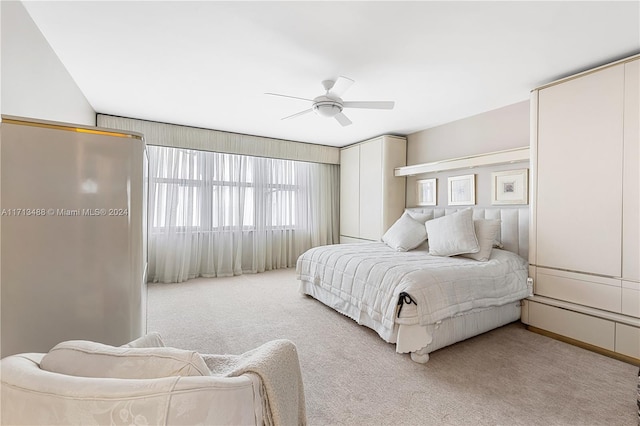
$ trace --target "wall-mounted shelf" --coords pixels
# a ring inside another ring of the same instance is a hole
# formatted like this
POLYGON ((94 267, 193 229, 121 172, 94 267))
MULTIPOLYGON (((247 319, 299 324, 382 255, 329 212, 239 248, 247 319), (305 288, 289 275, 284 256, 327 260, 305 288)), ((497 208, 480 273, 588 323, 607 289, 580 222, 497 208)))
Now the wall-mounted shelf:
POLYGON ((488 153, 456 158, 433 162, 407 166, 395 168, 395 177, 410 176, 426 173, 485 166, 529 161, 530 155, 530 150, 529 146, 518 148, 488 153))

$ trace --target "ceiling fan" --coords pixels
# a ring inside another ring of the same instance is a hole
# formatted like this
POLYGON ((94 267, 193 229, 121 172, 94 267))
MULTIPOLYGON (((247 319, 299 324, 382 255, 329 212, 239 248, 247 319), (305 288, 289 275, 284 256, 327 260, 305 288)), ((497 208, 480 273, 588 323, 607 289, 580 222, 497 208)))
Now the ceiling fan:
POLYGON ((394 101, 344 101, 340 98, 355 81, 346 77, 341 76, 334 80, 325 80, 321 82, 325 90, 325 94, 312 99, 298 97, 274 93, 265 93, 268 95, 297 99, 307 101, 312 103, 311 108, 302 111, 286 117, 282 118, 282 120, 298 117, 313 111, 322 117, 334 118, 343 126, 348 126, 353 122, 342 112, 344 108, 383 109, 389 110, 394 108, 394 101))

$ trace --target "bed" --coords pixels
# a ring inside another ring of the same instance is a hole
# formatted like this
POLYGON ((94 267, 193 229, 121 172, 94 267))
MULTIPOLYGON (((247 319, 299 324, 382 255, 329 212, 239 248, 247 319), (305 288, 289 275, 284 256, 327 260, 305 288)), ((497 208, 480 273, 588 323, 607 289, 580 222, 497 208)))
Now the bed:
POLYGON ((382 339, 396 345, 397 353, 410 353, 415 362, 426 363, 430 352, 520 319, 521 300, 533 294, 528 278, 528 208, 494 209, 441 209, 431 208, 426 209, 408 209, 404 216, 421 217, 431 228, 429 240, 407 251, 401 251, 385 242, 376 242, 315 247, 302 254, 297 261, 297 276, 300 281, 299 291, 314 298, 363 325, 375 330, 382 339), (491 239, 486 262, 456 255, 430 255, 430 246, 435 247, 437 242, 434 224, 445 220, 429 222, 450 215, 446 220, 460 217, 463 213, 474 220, 479 241, 478 223, 493 222, 496 230, 490 237, 483 235, 484 240, 491 239))

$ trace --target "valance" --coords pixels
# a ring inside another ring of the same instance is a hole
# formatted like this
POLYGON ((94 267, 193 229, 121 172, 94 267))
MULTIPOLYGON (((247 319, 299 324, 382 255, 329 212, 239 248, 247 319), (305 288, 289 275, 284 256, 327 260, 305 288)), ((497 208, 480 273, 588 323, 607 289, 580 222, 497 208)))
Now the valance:
POLYGON ((114 129, 135 131, 145 135, 146 144, 215 152, 246 155, 271 158, 331 164, 339 164, 339 149, 335 147, 234 133, 129 118, 102 114, 97 114, 97 126, 114 129))

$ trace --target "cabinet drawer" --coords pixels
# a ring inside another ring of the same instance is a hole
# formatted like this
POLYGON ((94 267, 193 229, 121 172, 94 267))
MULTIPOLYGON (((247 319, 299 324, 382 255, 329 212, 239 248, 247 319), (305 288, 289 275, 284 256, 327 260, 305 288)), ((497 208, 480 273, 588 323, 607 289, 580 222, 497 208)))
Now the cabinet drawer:
POLYGON ((562 271, 553 270, 541 268, 537 268, 536 275, 536 294, 540 295, 618 313, 621 313, 621 301, 622 297, 620 280, 562 271))
POLYGON ((636 358, 640 358, 640 328, 634 327, 624 324, 616 323, 615 351, 622 354, 636 358))
POLYGON ((640 283, 638 283, 623 281, 622 294, 622 312, 623 314, 640 318, 640 283))
POLYGON ((611 321, 535 302, 529 301, 528 308, 529 324, 532 326, 606 349, 613 351, 615 347, 615 323, 611 321))

